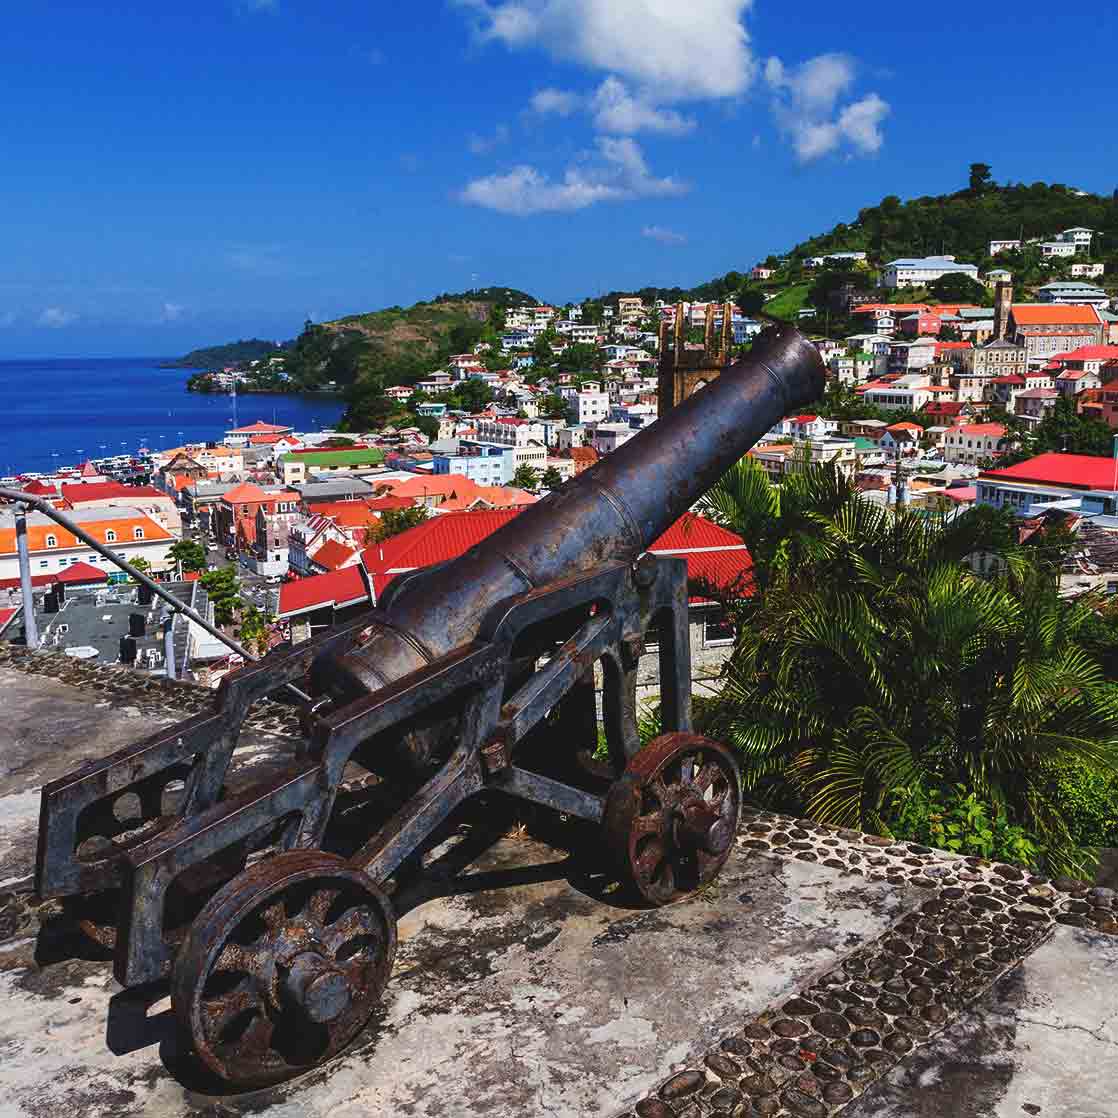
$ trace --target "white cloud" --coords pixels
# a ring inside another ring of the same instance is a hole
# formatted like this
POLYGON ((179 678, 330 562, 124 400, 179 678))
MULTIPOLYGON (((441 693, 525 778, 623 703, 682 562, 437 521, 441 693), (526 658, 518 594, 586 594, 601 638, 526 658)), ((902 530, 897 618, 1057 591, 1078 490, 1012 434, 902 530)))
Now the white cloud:
POLYGON ((159 320, 164 323, 169 323, 178 321, 182 319, 186 312, 186 307, 181 304, 170 302, 164 302, 161 309, 159 320))
POLYGON ((844 109, 839 118, 839 126, 843 133, 861 153, 872 154, 879 150, 883 142, 880 124, 890 111, 889 105, 876 94, 870 94, 844 109))
POLYGON ((815 57, 790 70, 777 58, 768 59, 765 66, 765 79, 773 94, 773 113, 779 127, 788 137, 799 160, 806 163, 835 151, 845 145, 855 153, 869 155, 879 150, 883 142, 880 125, 891 108, 876 92, 838 108, 839 102, 849 91, 855 80, 855 65, 847 55, 830 53, 815 57))
POLYGON ((468 139, 468 147, 471 153, 478 155, 486 154, 501 145, 507 142, 509 138, 509 128, 503 124, 498 124, 491 135, 486 136, 475 134, 471 134, 468 139))
POLYGON ((550 87, 537 91, 532 97, 530 103, 531 110, 542 115, 553 114, 565 117, 570 115, 580 108, 583 100, 579 95, 570 91, 550 87))
POLYGON ((656 225, 645 225, 641 232, 642 237, 652 239, 666 245, 677 245, 686 243, 687 239, 685 235, 664 227, 656 225))
POLYGON ((694 120, 683 116, 674 110, 659 108, 644 100, 633 96, 623 82, 611 75, 602 82, 592 99, 595 126, 603 132, 630 134, 642 131, 679 135, 692 131, 696 125, 694 120))
POLYGON ((629 80, 648 100, 663 101, 733 97, 745 92, 754 78, 756 67, 742 19, 753 0, 692 0, 688 5, 669 0, 457 0, 476 14, 478 35, 484 40, 500 42, 511 48, 538 47, 560 58, 629 80))
POLYGON ((79 317, 77 313, 53 305, 43 310, 39 316, 38 325, 51 328, 63 328, 75 322, 79 317))
POLYGON ((632 138, 602 137, 596 138, 597 154, 583 165, 568 167, 560 180, 553 179, 530 165, 518 165, 507 173, 490 175, 471 181, 459 194, 460 201, 516 216, 526 216, 537 213, 579 210, 603 201, 618 201, 641 197, 670 196, 685 193, 688 187, 674 178, 658 178, 651 173, 638 144, 632 138))

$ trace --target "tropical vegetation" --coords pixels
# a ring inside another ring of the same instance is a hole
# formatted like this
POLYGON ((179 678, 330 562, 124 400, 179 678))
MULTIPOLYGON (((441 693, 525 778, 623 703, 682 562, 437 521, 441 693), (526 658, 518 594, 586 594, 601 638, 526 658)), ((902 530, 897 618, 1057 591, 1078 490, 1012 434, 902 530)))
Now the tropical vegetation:
POLYGON ((1020 546, 1010 515, 983 508, 938 518, 870 503, 832 465, 807 465, 776 488, 756 464, 747 459, 727 473, 705 499, 705 513, 743 536, 753 558, 751 593, 729 603, 738 635, 719 696, 700 702, 696 715, 705 732, 740 749, 747 792, 770 805, 837 825, 937 842, 966 853, 1012 858, 1056 872, 1082 871, 1090 859, 1089 847, 1107 828, 1098 811, 1098 788, 1114 786, 1118 765, 1118 686, 1108 678, 1095 651, 1111 639, 1098 631, 1097 602, 1061 600, 1056 576, 1065 540, 1020 546), (1084 816, 1095 830, 1090 834, 1066 811, 1068 781, 1084 791, 1084 816))

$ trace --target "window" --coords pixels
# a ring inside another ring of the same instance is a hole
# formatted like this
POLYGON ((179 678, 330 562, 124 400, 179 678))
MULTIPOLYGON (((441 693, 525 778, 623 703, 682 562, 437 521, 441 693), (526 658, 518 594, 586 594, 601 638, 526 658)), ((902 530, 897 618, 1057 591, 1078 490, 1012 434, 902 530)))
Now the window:
POLYGON ((735 629, 732 623, 726 616, 723 610, 710 612, 703 620, 703 641, 704 647, 714 647, 732 644, 735 636, 735 629))
POLYGON ((116 541, 116 534, 114 530, 108 529, 105 536, 106 542, 110 543, 116 541))
POLYGON ((134 530, 134 540, 144 540, 144 530, 137 526, 134 530))

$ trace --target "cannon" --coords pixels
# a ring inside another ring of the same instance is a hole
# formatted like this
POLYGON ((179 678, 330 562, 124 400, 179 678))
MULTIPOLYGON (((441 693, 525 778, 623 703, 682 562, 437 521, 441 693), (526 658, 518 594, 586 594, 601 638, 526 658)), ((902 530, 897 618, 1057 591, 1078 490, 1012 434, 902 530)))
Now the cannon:
POLYGON ((340 1053, 370 1021, 392 970, 396 941, 391 889, 459 804, 483 791, 497 791, 599 827, 601 852, 645 905, 666 905, 712 881, 729 854, 739 820, 741 789, 734 757, 726 747, 692 733, 686 561, 646 552, 652 541, 690 507, 777 419, 821 395, 824 371, 816 348, 791 327, 772 327, 758 338, 751 352, 610 455, 516 517, 456 560, 398 577, 373 609, 295 646, 275 652, 223 678, 212 708, 54 781, 42 789, 36 873, 37 891, 82 905, 82 927, 112 952, 115 976, 126 988, 169 978, 173 1012, 202 1066, 230 1088, 278 1083, 340 1053), (305 687, 299 745, 276 773, 241 788, 226 780, 241 727, 253 703, 293 683, 305 687), (383 822, 347 857, 326 849, 329 826, 354 766, 390 800, 383 822), (636 671, 650 629, 658 640, 662 733, 642 747, 637 726, 636 671), (602 726, 609 759, 584 764, 602 726))

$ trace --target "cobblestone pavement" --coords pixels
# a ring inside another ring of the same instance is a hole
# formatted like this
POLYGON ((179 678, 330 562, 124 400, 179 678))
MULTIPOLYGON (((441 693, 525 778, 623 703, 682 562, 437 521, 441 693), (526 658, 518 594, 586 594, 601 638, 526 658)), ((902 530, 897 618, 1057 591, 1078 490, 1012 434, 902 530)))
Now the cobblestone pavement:
POLYGON ((749 811, 744 821, 742 843, 747 847, 882 882, 925 889, 928 898, 879 937, 857 949, 834 968, 790 998, 743 1022, 700 1058, 673 1072, 657 1089, 623 1113, 641 1118, 746 1118, 831 1118, 952 1024, 963 1011, 1040 944, 1057 924, 1090 929, 1113 937, 1118 931, 1114 891, 1080 881, 1031 875, 1016 866, 989 862, 770 813, 749 811))

